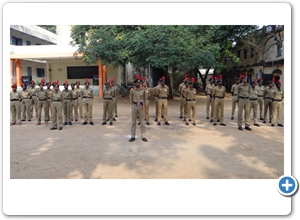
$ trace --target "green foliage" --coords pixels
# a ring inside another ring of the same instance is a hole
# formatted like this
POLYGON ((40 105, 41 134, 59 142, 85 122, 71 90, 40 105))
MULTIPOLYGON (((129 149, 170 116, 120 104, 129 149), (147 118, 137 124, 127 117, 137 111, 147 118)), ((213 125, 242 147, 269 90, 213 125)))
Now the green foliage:
POLYGON ((56 34, 56 25, 38 25, 38 26, 51 32, 55 34, 56 34))

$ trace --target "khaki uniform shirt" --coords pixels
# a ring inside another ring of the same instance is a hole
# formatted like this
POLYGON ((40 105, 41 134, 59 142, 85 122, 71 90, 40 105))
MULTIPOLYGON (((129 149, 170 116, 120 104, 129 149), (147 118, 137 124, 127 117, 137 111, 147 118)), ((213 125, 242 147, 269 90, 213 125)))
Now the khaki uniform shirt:
POLYGON ((182 94, 182 90, 186 87, 185 83, 181 83, 179 86, 179 92, 181 96, 182 94))
POLYGON ((145 92, 147 101, 149 99, 151 95, 150 90, 150 88, 146 87, 144 88, 145 92))
POLYGON ((31 85, 28 89, 28 91, 30 91, 32 96, 36 96, 37 94, 38 89, 34 87, 32 89, 31 85))
POLYGON ((74 88, 75 89, 70 91, 72 91, 73 99, 77 99, 79 96, 79 95, 78 91, 74 88))
POLYGON ((247 97, 245 98, 249 97, 249 94, 251 86, 250 86, 247 82, 245 86, 242 82, 241 84, 238 85, 237 90, 237 96, 243 97, 247 97))
POLYGON ((118 97, 119 93, 119 91, 118 86, 114 85, 115 86, 111 87, 114 91, 114 97, 118 97))
POLYGON ((44 90, 38 90, 37 93, 37 98, 42 100, 45 99, 45 101, 48 97, 48 91, 43 89, 44 90))
POLYGON ((81 97, 81 93, 82 89, 79 87, 78 89, 76 86, 75 90, 77 91, 78 97, 81 97))
POLYGON ((22 90, 20 93, 22 99, 29 99, 31 96, 31 92, 27 90, 22 90))
POLYGON ((264 91, 265 89, 263 85, 260 86, 258 85, 255 87, 258 93, 257 95, 259 96, 263 96, 264 91))
POLYGON ((236 95, 237 93, 237 88, 238 84, 233 84, 231 88, 231 93, 232 91, 233 95, 236 95))
POLYGON ((168 97, 169 93, 169 87, 166 85, 165 84, 163 88, 160 84, 156 89, 156 92, 155 92, 158 96, 159 97, 168 97))
POLYGON ((266 89, 265 87, 264 94, 264 98, 272 98, 272 94, 274 90, 272 89, 274 88, 270 88, 269 85, 266 89))
POLYGON ((17 91, 15 92, 11 91, 10 94, 10 100, 16 99, 20 100, 21 98, 21 96, 19 92, 17 91))
POLYGON ((223 98, 225 94, 226 89, 225 88, 224 86, 218 87, 220 86, 216 86, 213 90, 213 94, 215 95, 215 99, 217 97, 222 97, 223 98))
POLYGON ((89 89, 84 88, 83 90, 82 88, 81 94, 82 98, 89 97, 87 98, 92 98, 93 100, 94 96, 94 91, 92 89, 88 88, 89 89))
POLYGON ((131 90, 130 91, 130 103, 133 104, 140 103, 144 103, 145 105, 146 101, 146 93, 144 89, 140 88, 139 89, 135 88, 131 90))
POLYGON ((65 90, 65 88, 62 92, 63 98, 68 100, 68 99, 72 100, 73 98, 73 92, 70 90, 65 90))
POLYGON ((206 85, 205 92, 207 92, 207 95, 212 95, 213 93, 213 91, 215 87, 215 85, 213 84, 211 85, 210 83, 206 85))
POLYGON ((54 101, 59 101, 63 102, 63 97, 62 92, 58 91, 56 92, 55 90, 51 95, 51 100, 54 101))
POLYGON ((191 89, 189 88, 184 90, 184 95, 186 98, 187 99, 195 99, 196 97, 196 89, 195 88, 191 89))
POLYGON ((283 100, 284 94, 285 93, 281 90, 277 90, 279 89, 275 90, 274 90, 272 94, 274 99, 275 100, 283 100))
POLYGON ((115 90, 111 88, 106 89, 106 86, 105 89, 103 91, 103 98, 113 98, 115 95, 115 90))
POLYGON ((47 89, 48 97, 49 98, 50 98, 52 93, 54 92, 53 89, 47 89))
POLYGON ((258 92, 256 88, 253 89, 251 86, 249 96, 250 99, 257 99, 258 97, 258 92))

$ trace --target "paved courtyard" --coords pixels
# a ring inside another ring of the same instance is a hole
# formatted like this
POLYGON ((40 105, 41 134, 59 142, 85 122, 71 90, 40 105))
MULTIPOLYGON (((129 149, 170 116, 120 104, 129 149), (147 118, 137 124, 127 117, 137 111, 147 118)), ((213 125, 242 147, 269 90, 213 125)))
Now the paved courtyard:
POLYGON ((234 121, 230 120, 231 114, 231 96, 227 94, 225 100, 225 114, 224 121, 228 126, 213 126, 205 117, 205 96, 202 94, 197 96, 197 126, 186 126, 184 122, 178 118, 179 114, 179 97, 169 101, 169 118, 170 126, 165 125, 157 126, 154 120, 155 106, 153 97, 150 101, 150 126, 146 126, 146 136, 149 142, 142 142, 138 124, 136 141, 129 143, 131 124, 131 108, 127 97, 118 98, 118 119, 112 126, 102 124, 102 99, 98 97, 94 98, 93 109, 93 116, 95 125, 82 125, 82 119, 70 126, 64 126, 62 131, 56 130, 50 130, 51 122, 46 127, 43 121, 41 126, 36 126, 35 114, 31 122, 24 121, 22 126, 10 126, 11 137, 10 144, 10 175, 12 179, 124 179, 278 179, 284 172, 284 128, 276 126, 272 128, 269 123, 263 124, 260 120, 261 127, 251 126, 252 131, 244 130, 240 132, 237 128, 237 108, 234 121))

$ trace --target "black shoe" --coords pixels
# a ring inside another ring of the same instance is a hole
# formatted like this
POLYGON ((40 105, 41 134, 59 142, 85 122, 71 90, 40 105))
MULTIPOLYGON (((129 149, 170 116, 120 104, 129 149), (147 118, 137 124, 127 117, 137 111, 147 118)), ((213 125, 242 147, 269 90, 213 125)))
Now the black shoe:
POLYGON ((217 120, 217 122, 220 122, 220 120, 217 120))
POLYGON ((271 121, 268 122, 271 123, 271 121))
POLYGON ((109 125, 113 125, 113 122, 110 122, 109 125))
POLYGON ((26 121, 24 118, 22 121, 26 121))
POLYGON ((62 126, 61 128, 60 126, 58 130, 62 130, 62 126))
POLYGON ((116 119, 118 116, 119 115, 115 115, 116 119))
POLYGON ((147 139, 147 138, 146 139, 145 137, 141 139, 145 142, 149 141, 147 139))
POLYGON ((78 121, 78 119, 75 119, 75 121, 78 121))
POLYGON ((162 124, 159 122, 156 124, 159 126, 162 124))
POLYGON ((90 125, 94 125, 94 123, 92 122, 90 122, 90 125))
POLYGON ((115 117, 114 119, 113 117, 113 121, 116 121, 115 117))
POLYGON ((102 125, 105 125, 106 123, 107 122, 102 122, 102 125))
POLYGON ((218 124, 214 123, 213 122, 213 126, 216 126, 218 124))
POLYGON ((192 121, 192 119, 187 120, 190 121, 192 121))
POLYGON ((158 119, 156 117, 154 121, 158 121, 158 119))
POLYGON ((206 118, 207 119, 209 119, 208 115, 206 118))
POLYGON ((109 121, 109 119, 105 120, 108 121, 109 121))
POLYGON ((210 122, 213 122, 213 119, 211 119, 210 122))
POLYGON ((278 124, 279 127, 283 127, 283 124, 278 124))
POLYGON ((31 121, 31 119, 27 120, 30 121, 31 121))
POLYGON ((193 126, 196 126, 196 123, 193 123, 193 126))
POLYGON ((167 122, 165 122, 165 125, 171 125, 167 122))
POLYGON ((140 123, 139 121, 137 125, 140 125, 140 123))
POLYGON ((276 125, 272 124, 270 125, 273 127, 276 125))
POLYGON ((260 125, 256 123, 253 125, 259 127, 260 125))
POLYGON ((51 130, 56 130, 57 128, 56 127, 52 127, 52 128, 49 129, 51 130))
POLYGON ((183 117, 184 116, 180 116, 179 119, 182 119, 183 117))
POLYGON ((70 120, 69 125, 72 125, 72 122, 70 120))
POLYGON ((164 116, 161 117, 164 118, 164 116))
POLYGON ((146 122, 146 125, 150 125, 150 123, 148 122, 146 122))
POLYGON ((189 126, 189 124, 190 123, 186 122, 186 125, 189 126))
POLYGON ((68 124, 69 123, 65 122, 63 124, 64 126, 68 124))
POLYGON ((70 120, 73 121, 73 119, 70 120))
POLYGON ((266 121, 264 119, 263 123, 266 124, 266 121))
POLYGON ((129 140, 129 142, 131 142, 135 141, 135 138, 131 137, 129 140))
POLYGON ((237 127, 239 128, 237 129, 242 131, 244 129, 241 127, 237 127))
POLYGON ((260 120, 265 120, 262 118, 260 118, 260 120))
POLYGON ((86 125, 87 123, 88 122, 83 122, 82 125, 86 125))
POLYGON ((226 124, 224 123, 222 123, 219 125, 226 126, 226 124))
POLYGON ((234 117, 231 117, 231 120, 234 120, 234 117))
POLYGON ((251 131, 252 130, 249 126, 245 126, 245 129, 251 131))

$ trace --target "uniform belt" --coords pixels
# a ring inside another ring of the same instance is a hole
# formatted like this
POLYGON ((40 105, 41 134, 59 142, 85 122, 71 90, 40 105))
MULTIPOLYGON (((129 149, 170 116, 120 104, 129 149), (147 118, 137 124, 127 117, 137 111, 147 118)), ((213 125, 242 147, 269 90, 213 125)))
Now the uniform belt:
POLYGON ((195 101, 195 99, 186 99, 186 101, 195 101))
POLYGON ((36 94, 32 94, 32 96, 36 96, 36 94))
POLYGON ((210 94, 208 94, 206 95, 212 97, 212 95, 210 94))
POLYGON ((275 99, 274 100, 274 101, 281 102, 283 100, 281 99, 282 100, 275 99))
POLYGON ((239 96, 239 98, 244 99, 248 99, 250 97, 243 97, 239 96))
POLYGON ((64 98, 64 100, 70 100, 70 98, 64 98))
POLYGON ((46 99, 39 99, 39 101, 46 101, 46 99))
POLYGON ((157 97, 160 99, 167 99, 167 97, 157 97))
POLYGON ((258 95, 258 97, 264 97, 262 95, 258 95))
POLYGON ((234 96, 237 96, 235 93, 234 96))
POLYGON ((75 100, 79 98, 77 97, 78 98, 74 98, 71 100, 75 100))
POLYGON ((217 96, 215 97, 218 98, 223 99, 225 97, 221 97, 217 96))
POLYGON ((24 99, 30 99, 28 98, 21 98, 24 99))
POLYGON ((112 100, 112 98, 103 98, 106 100, 112 100))
POLYGON ((82 97, 85 98, 90 98, 92 97, 84 96, 82 97))
POLYGON ((19 99, 12 99, 9 101, 19 101, 19 99))
POLYGON ((52 102, 61 102, 61 100, 52 100, 52 102))
POLYGON ((258 100, 254 98, 254 99, 249 98, 249 100, 254 101, 258 100))
POLYGON ((271 97, 265 97, 265 99, 271 99, 271 97))
POLYGON ((50 97, 47 98, 50 99, 50 97))

